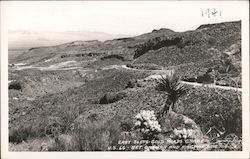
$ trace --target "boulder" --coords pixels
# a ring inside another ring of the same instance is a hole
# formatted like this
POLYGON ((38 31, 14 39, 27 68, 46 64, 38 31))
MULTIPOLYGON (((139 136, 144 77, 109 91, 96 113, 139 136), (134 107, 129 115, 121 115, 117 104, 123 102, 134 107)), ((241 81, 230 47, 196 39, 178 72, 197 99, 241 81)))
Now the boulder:
POLYGON ((107 93, 102 97, 101 98, 99 101, 100 104, 108 104, 116 102, 124 98, 125 96, 126 98, 126 93, 124 92, 113 93, 109 92, 111 93, 107 93))
POLYGON ((208 148, 209 148, 209 141, 208 141, 206 136, 204 136, 199 126, 191 119, 184 115, 176 113, 173 111, 169 111, 166 115, 160 118, 159 121, 162 130, 163 138, 167 140, 174 140, 179 141, 183 139, 184 140, 188 140, 187 144, 191 144, 188 146, 189 145, 185 145, 178 147, 186 150, 204 150, 208 148))

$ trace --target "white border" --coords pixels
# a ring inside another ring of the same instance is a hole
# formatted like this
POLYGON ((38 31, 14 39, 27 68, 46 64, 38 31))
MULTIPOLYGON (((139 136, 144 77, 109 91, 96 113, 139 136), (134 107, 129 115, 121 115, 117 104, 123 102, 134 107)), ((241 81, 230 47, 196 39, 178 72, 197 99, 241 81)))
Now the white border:
POLYGON ((249 3, 247 0, 244 9, 244 15, 242 15, 242 74, 243 92, 242 96, 243 110, 243 152, 9 152, 8 149, 8 87, 7 89, 8 83, 8 37, 7 24, 8 22, 5 15, 6 11, 4 6, 6 5, 6 1, 0 1, 1 21, 1 154, 1 158, 6 159, 14 159, 21 158, 19 159, 40 158, 52 158, 50 159, 59 158, 101 158, 105 159, 118 158, 131 158, 144 159, 155 158, 153 159, 162 158, 218 158, 225 159, 238 158, 236 159, 245 158, 249 158, 249 16, 249 3))

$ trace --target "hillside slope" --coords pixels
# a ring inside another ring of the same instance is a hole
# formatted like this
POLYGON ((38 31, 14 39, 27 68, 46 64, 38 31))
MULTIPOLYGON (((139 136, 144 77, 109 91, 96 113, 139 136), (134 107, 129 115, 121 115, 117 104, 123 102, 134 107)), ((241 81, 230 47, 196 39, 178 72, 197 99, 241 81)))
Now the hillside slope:
POLYGON ((231 77, 240 77, 241 67, 240 58, 241 60, 241 21, 230 22, 215 24, 203 25, 192 31, 182 32, 177 32, 167 29, 154 30, 150 33, 147 33, 139 36, 133 37, 110 40, 102 42, 96 40, 92 41, 77 41, 56 46, 32 48, 22 54, 16 58, 16 63, 23 63, 35 65, 43 65, 45 66, 51 63, 55 63, 72 60, 79 61, 84 68, 83 62, 88 60, 97 61, 89 65, 96 65, 93 67, 97 67, 103 63, 109 64, 102 59, 108 60, 109 58, 114 59, 108 62, 116 60, 122 64, 124 63, 129 64, 135 67, 143 65, 145 67, 152 65, 156 67, 174 68, 184 79, 197 78, 203 76, 207 73, 211 73, 212 70, 218 71, 222 79, 226 73, 229 73, 231 77))
MULTIPOLYGON (((167 99, 167 95, 156 90, 157 78, 162 75, 168 75, 172 72, 176 72, 188 90, 186 95, 182 97, 177 101, 175 110, 179 117, 184 115, 194 120, 204 135, 211 139, 219 135, 221 140, 229 136, 226 135, 236 134, 237 140, 241 140, 242 127, 241 88, 241 65, 241 21, 207 25, 203 25, 193 31, 177 32, 167 29, 154 30, 150 33, 134 37, 123 38, 105 41, 76 41, 55 46, 31 48, 17 57, 9 67, 9 138, 11 143, 18 143, 42 140, 46 137, 56 142, 54 127, 57 133, 67 135, 76 135, 75 125, 80 126, 85 132, 80 135, 97 132, 97 128, 88 127, 88 121, 98 122, 117 122, 125 127, 121 128, 123 132, 132 131, 134 116, 142 110, 151 110, 159 112, 167 99), (222 87, 212 87, 220 84, 222 87)), ((229 150, 242 150, 241 146, 232 144, 229 150)), ((114 134, 120 127, 116 125, 109 130, 114 134)), ((110 127, 106 126, 104 135, 111 133, 105 131, 110 127)), ((77 147, 81 150, 87 150, 81 147, 77 147)), ((85 136, 88 140, 92 139, 85 136)))

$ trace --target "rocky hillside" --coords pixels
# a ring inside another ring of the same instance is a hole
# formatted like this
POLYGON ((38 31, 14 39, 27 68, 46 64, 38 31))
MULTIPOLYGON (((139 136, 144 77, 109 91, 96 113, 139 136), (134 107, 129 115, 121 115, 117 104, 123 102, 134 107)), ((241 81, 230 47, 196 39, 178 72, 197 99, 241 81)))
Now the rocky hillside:
MULTIPOLYGON (((76 41, 55 46, 30 48, 14 59, 12 59, 13 63, 9 64, 9 119, 10 141, 17 144, 23 141, 31 144, 34 140, 43 140, 46 136, 56 141, 58 138, 53 138, 54 132, 47 127, 60 128, 60 134, 74 136, 76 132, 71 127, 78 124, 86 128, 86 122, 90 120, 106 122, 119 121, 123 131, 129 131, 135 115, 142 110, 152 110, 158 113, 164 105, 167 95, 156 90, 157 79, 163 75, 168 75, 172 72, 176 72, 189 91, 177 101, 176 111, 178 118, 191 119, 196 123, 204 135, 212 138, 219 134, 221 138, 233 133, 241 138, 241 34, 241 21, 216 24, 203 25, 192 31, 182 32, 177 32, 167 29, 154 30, 150 33, 134 37, 123 38, 105 41, 76 41)), ((240 150, 239 146, 233 150, 240 150)))
MULTIPOLYGON (((103 42, 95 41, 88 41, 84 42, 78 41, 61 45, 50 47, 33 48, 31 49, 21 56, 17 58, 19 61, 28 60, 24 57, 27 57, 31 59, 38 54, 49 57, 48 54, 52 54, 54 53, 58 55, 65 54, 69 55, 94 53, 95 54, 102 53, 106 55, 115 54, 120 54, 130 59, 134 59, 139 58, 138 61, 144 62, 148 62, 150 61, 157 64, 162 65, 172 66, 181 64, 186 63, 194 62, 198 60, 207 59, 209 58, 211 53, 207 52, 207 50, 212 48, 217 50, 223 53, 227 49, 232 45, 237 43, 241 41, 240 31, 241 27, 240 22, 229 22, 225 23, 207 25, 203 25, 199 27, 193 31, 181 32, 175 32, 171 30, 167 29, 154 30, 150 33, 144 34, 136 37, 122 38, 103 42), (162 60, 166 61, 165 56, 171 57, 175 55, 178 60, 174 59, 171 59, 172 63, 168 62, 162 63, 161 61, 155 62, 159 60, 151 61, 150 57, 153 54, 154 59, 156 57, 163 58, 162 60), (183 56, 176 56, 180 54, 183 56), (139 57, 143 55, 143 57, 139 57), (184 61, 182 60, 187 59, 184 61)), ((40 60, 32 60, 34 63, 40 60)))

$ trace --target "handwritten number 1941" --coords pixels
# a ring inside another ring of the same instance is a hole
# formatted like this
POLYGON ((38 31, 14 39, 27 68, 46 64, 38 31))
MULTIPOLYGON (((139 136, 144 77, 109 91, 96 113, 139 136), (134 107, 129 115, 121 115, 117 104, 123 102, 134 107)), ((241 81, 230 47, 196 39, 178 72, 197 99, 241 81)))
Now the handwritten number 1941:
POLYGON ((221 11, 217 10, 214 8, 213 10, 207 9, 203 11, 202 12, 202 17, 208 17, 209 18, 214 17, 221 16, 221 11))

